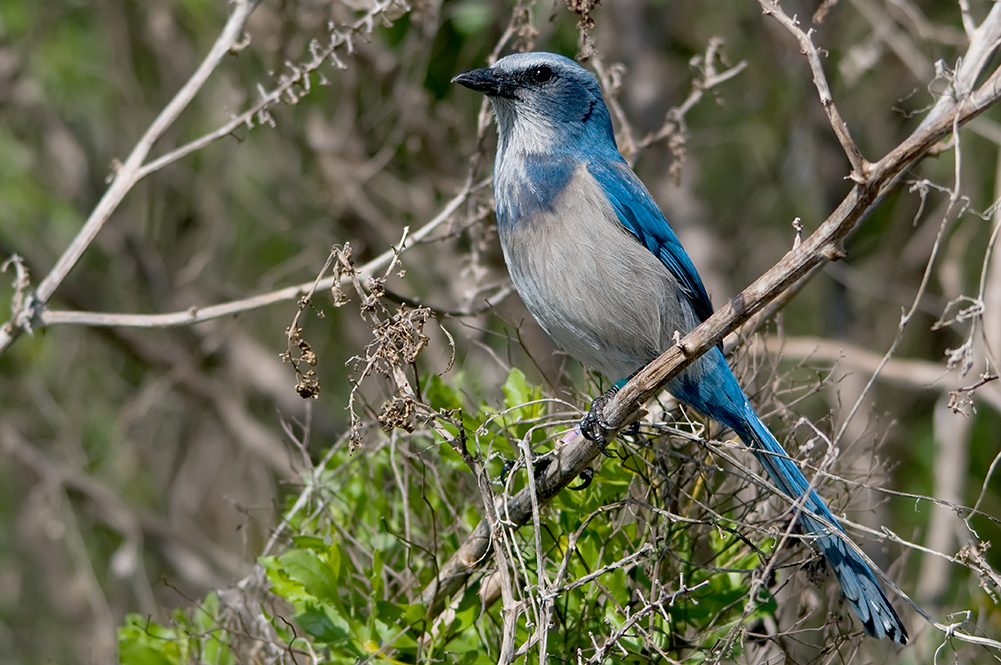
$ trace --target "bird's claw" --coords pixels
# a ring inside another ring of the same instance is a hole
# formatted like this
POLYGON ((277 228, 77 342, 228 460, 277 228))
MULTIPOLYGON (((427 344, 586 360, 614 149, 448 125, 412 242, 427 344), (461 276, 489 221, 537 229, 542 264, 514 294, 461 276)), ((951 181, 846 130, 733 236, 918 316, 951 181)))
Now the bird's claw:
POLYGON ((597 444, 602 454, 611 458, 616 457, 607 450, 608 440, 608 434, 611 430, 603 416, 603 409, 615 393, 614 389, 605 393, 593 401, 589 411, 580 422, 580 430, 585 438, 597 444))
POLYGON ((593 480, 594 476, 594 469, 589 466, 583 469, 579 475, 581 481, 580 484, 573 486, 569 486, 568 489, 575 491, 580 491, 589 487, 593 480))

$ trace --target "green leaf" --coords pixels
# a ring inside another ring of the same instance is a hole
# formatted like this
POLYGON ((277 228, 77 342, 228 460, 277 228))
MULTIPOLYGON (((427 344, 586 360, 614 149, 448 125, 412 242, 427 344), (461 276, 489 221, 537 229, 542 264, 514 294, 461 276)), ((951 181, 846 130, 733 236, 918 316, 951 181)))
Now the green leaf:
MULTIPOLYGON (((541 388, 532 386, 528 383, 524 373, 515 367, 509 374, 502 388, 505 394, 505 406, 509 411, 495 420, 502 427, 512 427, 516 437, 522 437, 529 431, 530 425, 526 423, 522 425, 522 421, 535 419, 543 415, 545 407, 542 403, 528 404, 540 400, 542 396, 541 388)), ((539 431, 539 437, 544 436, 544 432, 539 431)))
POLYGON ((375 601, 376 613, 380 620, 388 624, 394 624, 416 625, 424 621, 427 615, 427 608, 422 604, 398 604, 387 601, 375 601))
POLYGON ((432 374, 426 382, 425 395, 430 405, 435 409, 442 410, 462 409, 464 405, 461 392, 455 388, 443 382, 440 376, 432 374))
POLYGON ((307 549, 324 552, 330 546, 325 539, 320 537, 308 535, 297 535, 292 537, 293 544, 299 549, 307 549))
POLYGON ((121 642, 119 648, 121 665, 175 665, 181 661, 168 658, 161 650, 147 644, 143 644, 134 642, 127 642, 123 644, 121 642))
POLYGON ((455 611, 456 622, 451 627, 451 632, 456 633, 461 632, 473 624, 479 616, 481 608, 481 602, 478 593, 474 590, 468 590, 455 611))
POLYGON ((371 594, 374 599, 382 595, 384 581, 382 575, 384 564, 382 551, 377 549, 373 552, 373 567, 369 578, 372 588, 371 594))
MULTIPOLYGON (((306 603, 305 609, 296 615, 296 622, 307 632, 319 641, 329 644, 341 646, 351 642, 351 634, 348 623, 331 611, 329 607, 320 606, 306 603)), ((357 655, 361 658, 360 650, 357 655)))
MULTIPOLYGON (((206 633, 218 627, 218 596, 214 593, 209 593, 201 603, 195 608, 191 614, 191 624, 195 633, 206 633)), ((179 618, 182 621, 186 618, 182 612, 179 618)))
POLYGON ((334 603, 339 601, 339 597, 337 581, 337 570, 310 550, 293 550, 280 557, 279 561, 289 579, 302 585, 304 589, 321 601, 334 603))
POLYGON ((513 408, 521 405, 538 398, 541 392, 534 390, 530 387, 524 374, 520 369, 513 368, 509 374, 503 386, 503 391, 505 395, 505 406, 508 408, 513 408))
POLYGON ((398 622, 404 619, 406 606, 396 605, 398 604, 380 600, 375 602, 376 614, 379 618, 388 623, 398 622))

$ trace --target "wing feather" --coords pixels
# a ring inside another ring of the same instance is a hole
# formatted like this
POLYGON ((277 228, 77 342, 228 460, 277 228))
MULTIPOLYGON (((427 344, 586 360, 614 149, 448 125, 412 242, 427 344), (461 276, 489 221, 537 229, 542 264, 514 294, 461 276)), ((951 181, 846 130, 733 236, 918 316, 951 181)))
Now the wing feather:
POLYGON ((710 317, 714 310, 701 278, 679 240, 649 192, 626 163, 614 161, 590 162, 587 167, 590 174, 596 179, 613 206, 620 222, 676 276, 683 292, 701 323, 710 317))

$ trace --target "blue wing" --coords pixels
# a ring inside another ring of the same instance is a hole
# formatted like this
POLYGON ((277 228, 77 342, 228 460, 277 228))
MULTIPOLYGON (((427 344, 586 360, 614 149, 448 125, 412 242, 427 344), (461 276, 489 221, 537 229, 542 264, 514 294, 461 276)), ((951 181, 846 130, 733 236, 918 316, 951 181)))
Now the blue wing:
POLYGON ((707 292, 699 275, 676 235, 646 188, 625 162, 607 161, 591 162, 587 165, 588 171, 597 181, 612 204, 621 223, 676 276, 684 293, 700 321, 704 321, 712 315, 713 309, 707 292))

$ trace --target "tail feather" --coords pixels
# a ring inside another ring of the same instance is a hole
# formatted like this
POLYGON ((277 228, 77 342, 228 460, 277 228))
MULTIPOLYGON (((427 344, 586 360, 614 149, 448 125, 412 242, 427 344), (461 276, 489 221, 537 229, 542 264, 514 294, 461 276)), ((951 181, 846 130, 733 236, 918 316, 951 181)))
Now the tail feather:
POLYGON ((855 613, 869 635, 905 644, 908 638, 903 624, 879 585, 874 574, 860 554, 849 544, 842 528, 826 505, 811 488, 808 480, 753 410, 719 350, 711 349, 694 368, 668 383, 668 388, 675 397, 734 430, 753 451, 771 479, 782 492, 794 500, 806 496, 799 522, 806 531, 818 537, 814 541, 830 565, 855 613), (812 513, 832 525, 827 526, 812 513))
MULTIPOLYGON (((867 633, 878 638, 887 638, 904 645, 908 637, 905 627, 881 588, 874 574, 865 561, 845 539, 844 532, 839 523, 815 491, 810 490, 803 504, 804 512, 799 519, 802 526, 808 533, 818 536, 814 542, 828 562, 844 593, 867 633), (832 525, 833 529, 806 513, 816 514, 832 525)), ((785 494, 795 499, 803 496, 809 487, 809 483, 798 467, 787 455, 773 435, 751 410, 745 431, 737 430, 738 435, 751 446, 772 480, 785 494)))

